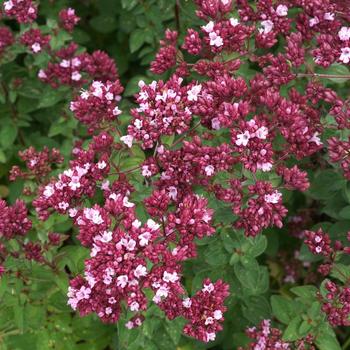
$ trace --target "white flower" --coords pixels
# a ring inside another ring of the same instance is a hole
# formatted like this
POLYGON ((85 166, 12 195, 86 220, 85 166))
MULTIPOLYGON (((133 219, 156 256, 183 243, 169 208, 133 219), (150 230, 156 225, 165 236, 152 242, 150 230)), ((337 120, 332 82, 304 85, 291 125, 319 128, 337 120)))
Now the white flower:
POLYGON ((282 194, 276 190, 276 191, 271 194, 266 194, 264 197, 265 202, 275 204, 277 204, 282 196, 282 194))
POLYGON ((262 172, 267 172, 271 170, 273 166, 273 164, 269 162, 265 162, 267 163, 257 163, 257 169, 264 171, 262 172))
POLYGON ((82 99, 86 100, 88 99, 90 95, 88 91, 84 90, 82 90, 81 95, 80 95, 82 99))
POLYGON ((114 97, 113 93, 109 92, 108 91, 105 95, 105 98, 110 101, 111 101, 115 98, 114 97))
POLYGON ((128 321, 125 325, 126 328, 129 329, 129 330, 134 328, 134 323, 132 321, 128 321))
POLYGON ((35 13, 35 9, 33 7, 29 7, 28 12, 28 14, 32 14, 35 13))
POLYGON ((78 212, 77 209, 73 208, 69 210, 69 216, 71 217, 75 217, 76 216, 78 212))
POLYGON ((208 284, 203 285, 202 291, 205 292, 212 293, 210 292, 214 291, 214 286, 211 282, 210 284, 206 285, 208 284))
POLYGON ((210 44, 212 46, 221 47, 223 44, 223 38, 222 40, 221 36, 217 35, 215 32, 211 32, 210 34, 209 32, 210 44))
POLYGON ((109 186, 110 184, 109 180, 104 180, 106 181, 103 181, 101 185, 101 189, 105 191, 109 190, 109 186))
POLYGON ((65 202, 60 202, 58 205, 59 209, 65 210, 69 207, 69 203, 65 202))
POLYGON ((98 169, 102 170, 106 168, 107 165, 105 161, 101 161, 97 163, 97 165, 98 169))
POLYGON ((245 131, 244 133, 238 134, 235 142, 237 146, 247 146, 248 143, 251 136, 249 132, 250 131, 245 131))
POLYGON ((183 300, 182 303, 185 308, 190 308, 192 304, 192 302, 190 298, 187 298, 183 300))
POLYGON ((147 224, 148 227, 153 231, 157 230, 160 226, 160 225, 155 222, 151 219, 148 219, 146 224, 147 224))
POLYGON ((145 166, 142 166, 142 176, 147 177, 148 177, 152 176, 152 172, 150 171, 148 166, 147 165, 143 165, 145 166))
POLYGON ((237 27, 235 26, 239 25, 239 23, 238 19, 234 18, 230 18, 229 20, 231 25, 234 27, 237 27))
POLYGON ((288 14, 288 7, 285 5, 280 4, 280 5, 277 6, 276 10, 276 14, 281 17, 287 16, 288 14))
POLYGON ((128 208, 134 207, 136 205, 133 203, 129 202, 128 197, 125 196, 123 199, 123 206, 127 207, 128 208))
POLYGON ((151 234, 149 232, 145 232, 143 233, 138 236, 139 240, 139 242, 140 246, 144 247, 144 246, 148 245, 149 241, 151 237, 151 234))
POLYGON ((164 271, 163 276, 163 281, 168 282, 174 283, 179 280, 179 277, 177 273, 176 272, 170 273, 169 273, 166 271, 164 271))
POLYGON ((71 79, 74 81, 80 81, 82 77, 80 73, 78 71, 74 71, 71 76, 71 79))
POLYGON ((140 228, 142 223, 140 223, 142 222, 136 219, 132 222, 132 226, 136 228, 140 228))
POLYGON ((267 34, 271 32, 274 26, 273 22, 270 20, 265 20, 261 22, 261 24, 263 28, 260 28, 259 31, 260 34, 267 34))
POLYGON ((161 298, 167 298, 169 289, 168 288, 167 286, 160 286, 152 300, 157 304, 158 303, 163 299, 161 298))
POLYGON ((177 196, 177 188, 174 186, 170 186, 169 188, 168 186, 168 191, 169 191, 168 195, 170 199, 175 200, 176 200, 177 196))
POLYGON ((320 139, 318 135, 320 134, 317 132, 315 132, 312 137, 308 140, 309 143, 312 142, 316 143, 317 146, 319 146, 323 144, 320 139))
POLYGON ((139 303, 138 303, 135 301, 131 303, 130 308, 131 311, 136 311, 136 313, 139 309, 139 303))
POLYGON ((341 54, 339 58, 339 60, 346 64, 348 64, 350 61, 350 47, 344 47, 346 48, 341 48, 341 54))
POLYGON ((84 214, 85 218, 91 221, 95 224, 98 225, 103 223, 104 221, 101 216, 99 211, 97 209, 89 208, 85 208, 84 210, 84 214))
POLYGON ((133 136, 129 135, 125 135, 127 136, 123 136, 119 139, 130 148, 132 147, 133 140, 133 136))
POLYGON ((205 172, 207 176, 211 176, 213 175, 215 171, 214 166, 210 165, 207 165, 204 170, 205 170, 205 172))
POLYGON ((112 308, 111 307, 107 307, 106 309, 105 307, 105 314, 108 315, 112 313, 112 308))
POLYGON ((141 278, 139 277, 145 276, 147 275, 147 271, 146 267, 142 265, 138 265, 135 270, 134 273, 134 274, 136 278, 141 278))
POLYGON ((214 23, 215 22, 211 21, 207 24, 208 25, 202 26, 202 28, 205 32, 210 33, 213 31, 214 27, 214 23))
POLYGON ((41 79, 46 79, 47 77, 47 75, 43 69, 40 69, 38 73, 38 77, 41 79))
POLYGON ((41 47, 40 43, 36 43, 38 42, 34 43, 31 47, 33 52, 36 53, 40 52, 41 51, 41 47))
POLYGON ((88 299, 90 298, 91 290, 90 288, 86 288, 85 286, 81 286, 80 290, 78 292, 77 290, 76 296, 78 300, 88 299))
POLYGON ((122 112, 117 105, 113 110, 112 112, 113 116, 117 116, 121 114, 122 112))
POLYGON ((216 334, 212 332, 207 332, 206 335, 206 342, 213 341, 215 340, 216 336, 216 334))
POLYGON ((70 61, 65 59, 61 61, 59 65, 64 68, 69 68, 70 66, 70 61))
POLYGON ((138 129, 140 130, 141 129, 143 124, 142 120, 138 119, 137 118, 134 122, 134 126, 138 129))
POLYGON ((104 231, 100 237, 100 241, 104 243, 107 243, 111 241, 112 239, 112 232, 110 231, 104 231))
POLYGON ((319 23, 319 19, 316 17, 312 18, 309 20, 309 26, 312 27, 318 24, 319 23))
POLYGON ((72 59, 71 62, 73 67, 77 67, 81 65, 81 60, 77 57, 76 57, 72 59))
POLYGON ((328 12, 324 14, 324 19, 330 21, 334 21, 335 17, 335 14, 333 13, 328 12))
POLYGON ((198 100, 198 96, 201 91, 202 87, 202 85, 195 85, 188 91, 187 92, 188 97, 187 97, 189 101, 196 101, 198 100))
POLYGON ((207 317, 205 321, 205 325, 213 324, 214 323, 214 319, 211 317, 207 317))
POLYGON ((211 122, 212 126, 213 129, 215 130, 219 130, 221 127, 220 123, 219 118, 213 118, 211 122))
POLYGON ((10 0, 5 2, 4 3, 4 7, 5 11, 10 11, 13 7, 14 5, 12 1, 10 0))
POLYGON ((350 39, 350 27, 347 27, 343 26, 338 33, 338 35, 341 41, 346 41, 350 39))
POLYGON ((255 133, 255 136, 260 139, 266 139, 266 138, 268 134, 268 129, 264 126, 260 127, 255 133))
POLYGON ((123 288, 127 285, 128 280, 128 276, 126 275, 121 275, 117 277, 117 286, 123 288))
POLYGON ((55 192, 54 187, 51 185, 47 185, 45 188, 44 193, 43 191, 43 195, 47 198, 51 197, 55 192))
POLYGON ((215 310, 213 315, 216 320, 218 320, 222 319, 223 315, 221 310, 215 310))

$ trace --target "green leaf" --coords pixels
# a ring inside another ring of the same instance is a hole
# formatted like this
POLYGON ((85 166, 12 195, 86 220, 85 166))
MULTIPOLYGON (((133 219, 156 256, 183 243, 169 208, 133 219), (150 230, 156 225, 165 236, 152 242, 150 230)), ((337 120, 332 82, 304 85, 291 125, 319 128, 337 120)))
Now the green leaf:
POLYGON ((319 350, 341 350, 341 347, 332 328, 327 324, 324 324, 320 329, 316 337, 316 338, 315 342, 319 350))
POLYGON ((331 272, 331 276, 339 280, 344 283, 346 283, 350 278, 350 266, 339 263, 335 264, 334 264, 332 269, 331 272))
POLYGON ((294 301, 281 296, 275 295, 274 294, 271 298, 271 304, 273 313, 277 318, 280 321, 285 324, 287 324, 297 315, 295 315, 297 310, 295 306, 296 306, 294 301))
POLYGON ((7 149, 11 147, 15 141, 17 136, 17 131, 18 133, 17 127, 10 122, 6 122, 1 128, 0 135, 0 142, 3 148, 3 149, 7 149))
POLYGON ((300 286, 291 288, 291 291, 296 295, 305 299, 308 299, 313 300, 316 296, 316 294, 318 290, 315 286, 307 285, 305 286, 300 286))
POLYGON ((249 248, 246 252, 248 254, 254 257, 256 257, 262 254, 263 254, 267 247, 267 241, 266 236, 265 236, 261 234, 253 238, 249 238, 249 242, 251 246, 249 248))
POLYGON ((42 96, 39 103, 38 108, 45 108, 50 107, 55 105, 65 97, 61 95, 63 94, 62 93, 56 90, 52 89, 47 89, 42 96))
POLYGON ((255 259, 247 259, 242 262, 242 258, 240 263, 234 265, 234 269, 236 276, 244 288, 246 288, 246 295, 256 295, 264 293, 268 288, 269 280, 268 269, 264 266, 259 266, 255 259))
POLYGON ((90 25, 97 31, 101 33, 110 33, 114 31, 117 28, 118 24, 116 18, 112 16, 100 15, 102 16, 97 16, 91 19, 90 21, 90 25))
POLYGON ((301 317, 302 316, 297 316, 291 320, 283 334, 283 339, 287 341, 294 341, 300 338, 299 331, 299 329, 303 321, 301 317))
POLYGON ((131 33, 129 41, 129 45, 131 53, 133 53, 140 49, 145 42, 145 38, 144 31, 140 29, 137 29, 131 33))
POLYGON ((244 300, 244 304, 242 308, 243 313, 244 317, 252 323, 257 324, 261 321, 265 319, 270 319, 271 317, 271 309, 267 299, 266 298, 262 296, 257 296, 259 297, 251 297, 244 300))
POLYGON ((344 219, 350 219, 350 205, 348 206, 347 206, 340 210, 342 211, 339 212, 339 216, 344 219))
MULTIPOLYGON (((320 74, 337 75, 341 76, 344 75, 349 75, 349 70, 346 66, 346 65, 338 63, 335 63, 325 70, 318 69, 317 72, 322 73, 320 74)), ((348 81, 348 78, 326 78, 328 79, 334 83, 339 84, 340 84, 344 83, 348 81)))

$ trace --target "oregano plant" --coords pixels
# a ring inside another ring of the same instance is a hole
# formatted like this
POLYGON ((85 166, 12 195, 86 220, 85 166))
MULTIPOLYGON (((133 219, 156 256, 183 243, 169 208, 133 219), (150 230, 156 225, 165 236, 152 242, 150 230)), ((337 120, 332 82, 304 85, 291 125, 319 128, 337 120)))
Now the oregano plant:
POLYGON ((120 5, 106 0, 98 4, 100 14, 88 22, 99 34, 94 47, 84 47, 83 28, 87 29, 88 4, 79 11, 70 6, 74 1, 52 1, 56 17, 46 17, 48 5, 31 0, 2 1, 0 36, 1 119, 0 148, 1 177, 7 176, 0 187, 0 289, 1 302, 0 339, 5 349, 148 349, 338 350, 350 348, 350 140, 349 66, 350 60, 350 7, 346 0, 267 0, 121 1, 120 5), (112 57, 108 44, 98 47, 104 35, 117 30, 129 37, 123 55, 133 61, 135 71, 126 69, 124 60, 112 57), (125 13, 134 13, 136 30, 123 26, 125 13), (163 32, 156 53, 153 49, 155 39, 165 25, 170 27, 163 32), (151 63, 147 71, 141 66, 151 63))

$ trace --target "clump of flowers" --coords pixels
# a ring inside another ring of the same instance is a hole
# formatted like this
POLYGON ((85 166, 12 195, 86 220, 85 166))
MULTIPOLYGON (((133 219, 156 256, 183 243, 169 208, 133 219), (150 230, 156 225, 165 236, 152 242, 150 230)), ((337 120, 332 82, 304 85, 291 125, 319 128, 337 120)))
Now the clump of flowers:
POLYGON ((121 98, 120 94, 124 91, 119 81, 118 80, 112 83, 110 82, 103 83, 98 81, 94 81, 88 90, 84 90, 76 100, 71 102, 70 109, 78 120, 84 124, 88 125, 89 130, 93 131, 96 127, 103 126, 103 123, 114 121, 121 113, 121 112, 117 105, 121 98))
POLYGON ((77 16, 74 9, 72 8, 68 8, 66 9, 62 9, 59 14, 59 18, 60 26, 69 32, 71 32, 73 31, 75 26, 79 23, 80 19, 81 18, 77 16))
POLYGON ((21 43, 29 48, 33 53, 37 53, 41 52, 44 48, 49 47, 50 36, 48 35, 43 35, 40 30, 41 29, 30 29, 23 34, 20 39, 21 43))
POLYGON ((13 166, 10 172, 10 180, 14 181, 18 178, 28 179, 33 177, 38 179, 47 177, 52 170, 52 165, 56 164, 57 165, 63 163, 63 158, 61 155, 59 150, 54 148, 50 150, 46 147, 41 151, 36 151, 32 146, 27 149, 19 152, 19 156, 21 160, 25 162, 27 171, 23 171, 17 166, 13 166))
POLYGON ((3 26, 1 27, 0 28, 0 55, 2 55, 6 49, 7 47, 11 46, 14 42, 14 37, 12 31, 7 27, 3 26))
POLYGON ((37 15, 37 5, 31 0, 8 0, 3 3, 3 6, 4 12, 7 16, 16 18, 16 20, 20 23, 30 23, 34 21, 36 19, 37 15))

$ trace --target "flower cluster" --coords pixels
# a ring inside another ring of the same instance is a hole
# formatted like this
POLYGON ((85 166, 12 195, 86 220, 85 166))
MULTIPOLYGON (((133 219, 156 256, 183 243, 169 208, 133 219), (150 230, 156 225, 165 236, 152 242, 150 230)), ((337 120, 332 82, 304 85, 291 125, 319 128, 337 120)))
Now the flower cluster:
POLYGON ((140 91, 136 96, 139 107, 131 110, 133 119, 128 128, 128 133, 129 139, 133 140, 142 141, 142 148, 152 148, 157 142, 161 135, 181 134, 188 130, 192 119, 192 115, 191 106, 197 99, 201 89, 200 85, 194 86, 181 86, 183 79, 174 75, 168 82, 158 81, 154 81, 148 85, 141 81, 139 81, 140 91))
POLYGON ((326 296, 323 300, 322 310, 327 314, 327 318, 329 322, 332 326, 349 326, 350 322, 349 320, 350 310, 350 288, 346 286, 340 286, 330 280, 325 283, 325 288, 327 292, 326 296))
POLYGON ((126 323, 126 328, 133 328, 141 324, 142 312, 149 306, 144 289, 150 289, 154 294, 152 301, 162 309, 170 320, 181 315, 189 321, 184 328, 185 333, 206 342, 215 339, 215 334, 222 329, 223 314, 226 309, 223 303, 228 295, 228 285, 220 281, 213 283, 208 280, 204 281, 203 289, 192 297, 187 297, 185 289, 180 282, 182 269, 180 262, 194 256, 194 238, 215 233, 210 225, 212 213, 206 206, 207 201, 197 196, 188 196, 179 205, 177 211, 163 218, 164 229, 150 218, 144 225, 136 218, 135 205, 129 199, 130 193, 123 183, 116 182, 110 187, 104 186, 105 203, 103 207, 96 205, 91 208, 74 209, 69 211, 79 229, 79 238, 83 244, 91 248, 90 258, 85 263, 84 277, 78 276, 71 281, 68 293, 68 303, 82 315, 94 312, 105 322, 114 323, 119 319, 121 311, 121 301, 125 302, 131 312, 137 313, 126 323), (114 217, 118 224, 111 226, 114 217))
POLYGON ((77 16, 74 9, 70 8, 66 8, 68 9, 62 9, 59 14, 59 20, 60 26, 69 32, 71 32, 75 29, 74 28, 80 20, 80 17, 77 16))
POLYGON ((23 33, 20 39, 21 43, 26 46, 34 53, 38 53, 42 51, 45 47, 49 47, 50 35, 43 35, 40 30, 41 29, 33 29, 33 28, 23 33))
POLYGON ((64 85, 76 87, 80 87, 89 80, 94 80, 103 82, 110 81, 115 81, 118 77, 117 69, 113 60, 105 53, 101 51, 96 51, 91 54, 85 53, 78 54, 76 53, 78 46, 72 42, 68 46, 61 49, 54 53, 52 61, 49 62, 46 69, 41 69, 38 74, 39 79, 55 88, 64 85))
POLYGON ((6 15, 10 17, 15 17, 18 22, 21 23, 30 23, 34 21, 36 19, 37 15, 37 5, 31 0, 8 0, 3 3, 3 8, 6 15))
POLYGON ((50 150, 46 147, 41 151, 36 151, 32 146, 27 149, 19 152, 20 159, 26 163, 27 171, 23 171, 17 166, 13 166, 10 172, 10 180, 15 181, 18 177, 26 179, 33 177, 35 177, 38 179, 47 177, 51 171, 53 164, 59 164, 63 162, 63 158, 60 153, 60 151, 54 148, 50 150))
POLYGON ((105 160, 105 156, 102 155, 99 161, 94 162, 95 152, 91 149, 87 151, 80 149, 75 149, 76 160, 71 161, 70 168, 59 175, 58 180, 51 180, 48 184, 40 186, 39 196, 32 202, 38 214, 41 219, 47 219, 52 209, 64 214, 69 212, 71 216, 76 212, 75 205, 83 200, 84 196, 93 197, 97 186, 96 181, 101 180, 108 174, 110 168, 105 160))
POLYGON ((32 226, 32 222, 28 219, 28 212, 25 204, 22 200, 17 200, 14 205, 8 207, 4 200, 0 200, 0 235, 10 239, 17 235, 24 235, 30 230, 32 226))
POLYGON ((1 27, 0 28, 0 57, 6 48, 10 46, 14 43, 14 39, 12 31, 7 27, 3 26, 1 27))
POLYGON ((344 173, 344 176, 348 179, 350 179, 350 139, 347 141, 342 141, 335 137, 331 137, 333 138, 328 139, 329 151, 329 156, 331 161, 335 163, 339 163, 344 173))
POLYGON ((151 64, 150 70, 156 74, 161 74, 168 70, 176 65, 176 54, 177 50, 176 48, 176 44, 178 33, 174 31, 167 30, 165 34, 165 40, 160 41, 161 48, 157 54, 155 60, 151 64))
POLYGON ((247 206, 238 212, 239 218, 235 225, 238 228, 243 228, 247 236, 255 236, 260 233, 264 229, 272 226, 283 227, 282 219, 287 215, 287 210, 282 203, 282 194, 278 191, 273 189, 273 188, 270 182, 257 181, 255 185, 248 186, 250 197, 247 202, 247 206))
MULTIPOLYGON (((263 320, 260 324, 259 328, 253 327, 247 329, 246 333, 248 337, 254 340, 245 350, 271 349, 292 350, 291 344, 282 340, 282 333, 279 329, 271 327, 271 320, 263 320)), ((239 350, 243 350, 241 347, 239 350)))
POLYGON ((123 91, 123 88, 117 79, 114 83, 109 82, 103 83, 98 81, 94 81, 88 90, 83 90, 78 98, 70 103, 70 108, 71 110, 79 121, 88 126, 90 131, 92 131, 99 127, 103 126, 103 122, 110 122, 115 120, 117 116, 122 114, 117 105, 121 98, 120 95, 123 91))
POLYGON ((331 244, 330 246, 331 241, 329 235, 323 232, 324 231, 320 228, 317 232, 311 231, 304 231, 305 239, 305 243, 313 254, 321 254, 325 256, 329 256, 332 251, 331 244))

